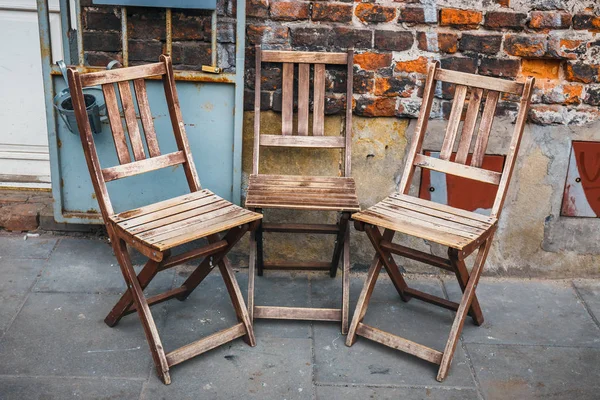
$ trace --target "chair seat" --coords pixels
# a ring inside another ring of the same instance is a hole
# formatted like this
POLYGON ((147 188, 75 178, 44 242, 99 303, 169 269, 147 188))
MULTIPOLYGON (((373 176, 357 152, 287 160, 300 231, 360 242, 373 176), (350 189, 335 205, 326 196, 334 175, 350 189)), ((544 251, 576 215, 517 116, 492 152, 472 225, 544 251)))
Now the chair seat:
POLYGON ((247 208, 276 208, 310 210, 360 211, 354 179, 350 177, 328 177, 284 175, 250 175, 246 203, 247 208))
POLYGON ((468 246, 480 244, 484 238, 488 236, 497 221, 495 218, 406 195, 395 193, 363 212, 353 214, 353 219, 417 237, 457 249, 462 250, 468 246))
POLYGON ((161 252, 185 243, 217 233, 260 219, 261 215, 242 208, 223 199, 208 190, 202 190, 196 192, 114 215, 110 219, 115 225, 119 233, 127 235, 146 246, 161 252))

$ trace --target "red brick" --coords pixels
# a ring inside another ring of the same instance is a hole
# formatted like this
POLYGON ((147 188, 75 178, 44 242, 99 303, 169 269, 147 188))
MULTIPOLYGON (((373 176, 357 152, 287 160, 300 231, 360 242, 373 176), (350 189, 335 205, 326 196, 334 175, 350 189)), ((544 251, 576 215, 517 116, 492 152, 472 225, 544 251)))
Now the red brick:
POLYGON ((310 3, 301 1, 294 1, 286 2, 282 1, 280 2, 272 2, 270 6, 270 15, 273 20, 291 21, 298 20, 308 19, 310 11, 310 3))
POLYGON ((377 53, 367 52, 360 54, 355 54, 354 59, 354 64, 357 64, 361 69, 374 71, 378 69, 388 67, 391 65, 392 57, 391 53, 377 53))
POLYGON ((586 95, 584 101, 587 104, 594 106, 600 106, 600 86, 589 86, 586 90, 586 95))
POLYGON ((88 65, 92 66, 105 67, 113 60, 116 60, 122 63, 122 56, 120 53, 112 52, 105 52, 89 51, 85 51, 85 57, 88 65))
POLYGON ((559 76, 560 64, 560 60, 542 59, 522 59, 522 65, 521 72, 523 76, 530 76, 534 77, 538 79, 551 79, 556 80, 559 76))
POLYGON ((431 16, 423 7, 419 6, 409 6, 401 9, 398 21, 409 24, 435 24, 437 21, 437 13, 433 12, 431 16))
POLYGON ((462 52, 469 51, 487 54, 497 54, 500 50, 502 40, 502 36, 500 35, 478 34, 464 33, 460 40, 459 48, 462 52))
POLYGON ((600 32, 600 16, 588 13, 581 13, 573 16, 573 28, 577 30, 588 30, 592 32, 600 32))
POLYGON ((600 82, 600 64, 592 64, 585 62, 569 62, 565 64, 565 78, 569 81, 575 82, 590 83, 596 83, 600 82))
POLYGON ((427 74, 427 67, 429 60, 425 57, 419 57, 418 59, 405 61, 400 61, 396 63, 395 70, 397 72, 414 73, 414 72, 422 74, 427 74))
POLYGON ((321 28, 305 27, 292 27, 291 30, 291 44, 296 47, 301 47, 311 49, 318 49, 328 45, 330 38, 332 35, 332 29, 325 27, 321 28))
POLYGON ((529 27, 536 29, 568 29, 571 25, 572 17, 569 13, 562 11, 533 11, 531 14, 531 18, 529 22, 529 27))
POLYGON ((209 16, 195 15, 188 15, 182 12, 173 12, 172 31, 172 36, 173 40, 203 40, 210 41, 211 33, 211 20, 209 16))
POLYGON ((335 4, 323 2, 316 2, 313 4, 312 15, 312 20, 317 21, 344 22, 348 22, 352 21, 352 5, 346 4, 335 4))
POLYGON ((458 35, 453 33, 425 32, 417 32, 417 36, 418 48, 423 51, 449 53, 456 53, 458 49, 458 35))
POLYGON ((346 48, 371 49, 372 34, 371 30, 346 27, 334 27, 332 35, 329 39, 329 45, 335 48, 348 49, 346 48))
MULTIPOLYGON (((156 62, 163 51, 163 43, 159 41, 155 40, 129 40, 128 43, 129 59, 135 61, 156 62)), ((176 62, 175 57, 173 57, 173 64, 183 64, 180 62, 176 62)), ((173 46, 173 55, 175 55, 175 43, 173 46)))
POLYGON ((577 59, 579 55, 585 54, 587 39, 575 37, 576 36, 554 36, 549 36, 548 45, 548 55, 549 55, 555 58, 568 59, 577 59))
POLYGON ((287 43, 289 37, 288 28, 283 26, 265 26, 247 25, 247 39, 249 44, 259 44, 263 43, 270 44, 282 44, 287 43))
POLYGON ((477 59, 469 57, 447 57, 440 60, 441 67, 444 69, 449 69, 458 71, 463 72, 471 73, 475 73, 477 69, 477 59))
POLYGON ((404 51, 410 49, 412 46, 414 41, 413 34, 410 32, 403 31, 399 32, 395 31, 377 30, 374 34, 374 44, 375 48, 380 50, 397 51, 404 51))
POLYGON ((128 35, 129 39, 160 40, 165 40, 166 36, 166 29, 165 25, 166 17, 164 10, 156 9, 141 9, 143 12, 136 8, 128 9, 127 24, 128 35))
POLYGON ((406 78, 386 77, 379 77, 375 79, 375 87, 374 94, 378 96, 395 97, 410 97, 415 89, 415 83, 411 80, 406 78))
POLYGON ((268 16, 268 0, 246 0, 246 13, 248 17, 267 18, 268 16))
POLYGON ((368 71, 360 70, 354 73, 353 86, 353 92, 356 94, 362 94, 371 93, 374 89, 374 72, 368 71))
POLYGON ((121 37, 120 33, 114 32, 101 32, 83 32, 83 38, 84 48, 90 50, 98 51, 117 52, 121 50, 121 37))
POLYGON ((193 66, 199 68, 204 64, 210 65, 211 61, 211 44, 209 43, 191 41, 189 42, 173 42, 173 64, 179 64, 192 67, 193 66))
POLYGON ((518 76, 520 68, 520 60, 508 59, 499 59, 495 57, 490 58, 482 58, 481 63, 479 67, 479 73, 483 75, 498 77, 508 77, 513 78, 518 76))
POLYGON ((4 206, 0 208, 0 227, 10 231, 24 231, 37 230, 39 223, 39 212, 44 205, 43 204, 29 203, 25 203, 23 204, 16 204, 4 206))
POLYGON ((120 31, 121 27, 121 21, 120 16, 114 12, 110 13, 93 11, 87 8, 83 14, 84 18, 84 25, 85 29, 90 30, 107 30, 120 31))
POLYGON ((482 13, 478 11, 468 10, 455 9, 443 8, 440 13, 440 25, 445 26, 453 26, 460 29, 469 29, 476 28, 482 21, 482 13))
POLYGON ((396 16, 396 8, 392 7, 378 5, 370 3, 359 3, 356 7, 355 14, 362 22, 367 23, 383 23, 392 21, 396 16))
POLYGON ((523 35, 511 35, 505 35, 504 48, 505 52, 510 55, 524 57, 542 57, 546 54, 547 46, 547 41, 546 36, 530 35, 527 36, 523 35))
POLYGON ((375 98, 365 97, 360 97, 356 103, 355 112, 357 115, 373 117, 383 117, 387 116, 390 117, 395 116, 396 102, 396 98, 388 97, 379 97, 375 98))
POLYGON ((485 19, 484 26, 489 29, 503 29, 522 30, 525 24, 527 18, 527 14, 503 11, 490 11, 485 14, 485 19))

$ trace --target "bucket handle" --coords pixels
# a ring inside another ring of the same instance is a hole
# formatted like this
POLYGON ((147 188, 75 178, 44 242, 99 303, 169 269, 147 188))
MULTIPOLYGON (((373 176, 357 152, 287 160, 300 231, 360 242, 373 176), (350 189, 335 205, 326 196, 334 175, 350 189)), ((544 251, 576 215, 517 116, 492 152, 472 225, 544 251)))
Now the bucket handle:
POLYGON ((68 80, 67 75, 67 70, 66 65, 63 60, 60 60, 56 62, 56 64, 61 72, 67 88, 69 88, 68 80))

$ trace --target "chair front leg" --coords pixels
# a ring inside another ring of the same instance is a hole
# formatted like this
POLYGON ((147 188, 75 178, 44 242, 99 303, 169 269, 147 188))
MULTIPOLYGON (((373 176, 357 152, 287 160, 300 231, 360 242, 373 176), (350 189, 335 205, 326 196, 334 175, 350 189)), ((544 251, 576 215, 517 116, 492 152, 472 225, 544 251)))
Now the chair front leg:
POLYGON ((341 329, 343 335, 348 333, 349 306, 350 276, 350 227, 348 223, 346 223, 345 229, 342 260, 343 258, 342 281, 342 327, 341 329))
MULTIPOLYGON (((469 278, 469 274, 463 259, 459 258, 457 250, 449 248, 448 253, 451 265, 453 266, 460 287, 462 292, 464 293, 469 278)), ((469 312, 475 324, 479 326, 483 324, 484 320, 483 314, 476 295, 474 295, 469 312)))
POLYGON ((153 318, 139 281, 132 266, 125 241, 119 238, 113 238, 111 234, 111 239, 119 241, 115 247, 115 252, 125 280, 132 294, 133 301, 136 306, 151 352, 158 374, 166 385, 170 383, 169 367, 156 325, 153 318))
POLYGON ((459 338, 463 328, 465 319, 468 312, 475 297, 475 291, 485 263, 492 241, 492 234, 480 247, 471 273, 466 286, 450 332, 449 338, 445 347, 438 374, 436 379, 440 382, 444 380, 447 375, 459 338))
POLYGON ((334 249, 330 271, 330 277, 335 277, 337 272, 338 267, 344 246, 346 238, 346 232, 348 224, 350 217, 350 213, 346 212, 342 212, 340 216, 338 223, 339 230, 337 234, 334 249))

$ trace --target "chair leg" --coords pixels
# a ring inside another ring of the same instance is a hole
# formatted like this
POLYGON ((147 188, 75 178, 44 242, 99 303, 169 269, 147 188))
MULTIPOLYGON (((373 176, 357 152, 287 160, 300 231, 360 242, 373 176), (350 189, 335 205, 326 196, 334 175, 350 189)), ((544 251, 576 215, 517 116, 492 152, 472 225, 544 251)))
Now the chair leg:
POLYGON ((342 280, 342 334, 347 334, 348 332, 349 307, 350 277, 350 226, 346 223, 344 239, 342 260, 343 258, 342 280))
POLYGON ((373 259, 368 271, 367 277, 364 284, 355 309, 352 321, 350 325, 346 341, 346 345, 350 347, 356 342, 356 331, 359 323, 364 319, 373 290, 381 269, 383 265, 379 256, 376 254, 373 259))
MULTIPOLYGON (((109 327, 114 327, 120 320, 124 316, 126 312, 134 302, 131 289, 128 288, 106 317, 104 321, 109 327)), ((157 274, 160 263, 150 259, 136 278, 139 283, 142 292, 157 274)))
MULTIPOLYGON (((256 237, 257 249, 256 256, 257 268, 257 272, 258 276, 263 276, 264 264, 263 241, 263 220, 261 219, 258 227, 256 230, 256 237)), ((255 210, 258 212, 262 212, 262 210, 255 210)))
POLYGON ((410 300, 410 295, 405 292, 408 287, 401 273, 390 252, 382 248, 380 244, 382 240, 390 241, 391 242, 393 238, 394 232, 385 228, 383 236, 381 234, 378 228, 371 225, 365 224, 364 229, 387 271, 402 300, 406 302, 410 300))
POLYGON ((151 313, 147 302, 130 260, 126 244, 122 239, 117 239, 118 242, 115 246, 115 252, 125 280, 131 291, 134 302, 147 339, 158 374, 165 384, 170 384, 169 366, 165 354, 158 332, 157 328, 151 313))
MULTIPOLYGON (((458 251, 449 247, 448 253, 451 264, 454 267, 456 276, 460 287, 463 293, 464 293, 469 278, 469 274, 463 259, 458 258, 458 251)), ((474 295, 469 312, 469 314, 472 318, 475 324, 479 326, 483 324, 484 320, 483 314, 476 295, 474 295)))
POLYGON ((243 323, 246 329, 247 334, 243 338, 246 343, 252 347, 256 346, 256 342, 253 330, 252 322, 249 316, 243 299, 242 294, 229 262, 227 258, 224 258, 219 264, 219 268, 232 302, 239 322, 243 323))
POLYGON ((480 246, 474 266, 467 283, 450 332, 449 338, 445 347, 439 369, 438 374, 436 379, 440 382, 444 380, 447 375, 459 338, 463 328, 465 319, 475 296, 475 291, 485 263, 492 241, 492 235, 480 246))
POLYGON ((256 236, 256 231, 252 231, 250 234, 249 262, 248 269, 248 311, 249 317, 251 322, 253 322, 254 316, 254 300, 255 278, 257 245, 256 236))
POLYGON ((330 271, 330 277, 334 278, 336 275, 338 267, 344 246, 346 238, 346 227, 348 226, 348 222, 350 218, 350 213, 344 212, 340 216, 338 223, 339 230, 336 238, 332 260, 330 271))

